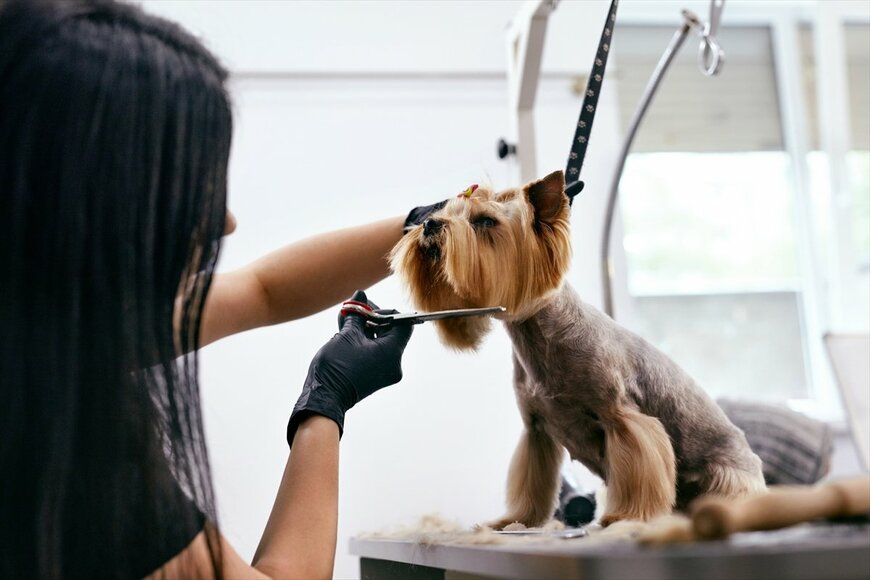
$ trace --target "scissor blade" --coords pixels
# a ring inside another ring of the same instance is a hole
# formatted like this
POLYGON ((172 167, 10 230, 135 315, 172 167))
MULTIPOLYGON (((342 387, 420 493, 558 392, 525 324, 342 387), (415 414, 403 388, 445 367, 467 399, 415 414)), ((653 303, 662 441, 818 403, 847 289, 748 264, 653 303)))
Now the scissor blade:
POLYGON ((396 314, 391 316, 391 322, 396 323, 401 322, 417 324, 429 321, 446 319, 451 318, 476 316, 496 314, 505 312, 507 308, 501 307, 487 307, 485 308, 475 308, 448 310, 428 313, 418 313, 396 314))

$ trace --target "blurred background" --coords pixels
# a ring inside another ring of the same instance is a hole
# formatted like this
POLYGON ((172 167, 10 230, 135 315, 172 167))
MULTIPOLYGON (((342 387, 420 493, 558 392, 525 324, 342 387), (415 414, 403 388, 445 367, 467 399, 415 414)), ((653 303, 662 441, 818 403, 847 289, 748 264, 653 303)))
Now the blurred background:
MULTIPOLYGON (((833 476, 861 470, 823 338, 826 333, 866 334, 870 328, 870 2, 727 0, 719 36, 727 58, 721 75, 707 79, 697 70, 697 39, 690 37, 655 99, 626 165, 614 233, 616 319, 670 354, 714 396, 783 404, 830 423, 836 435, 833 476)), ((511 136, 505 28, 524 3, 515 1, 316 2, 143 0, 145 9, 175 20, 199 35, 230 69, 235 118, 229 204, 240 225, 226 243, 219 270, 235 269, 282 245, 313 234, 391 216, 449 197, 477 181, 498 188, 516 185, 512 166, 495 155, 496 140, 511 136)), ((347 553, 347 539, 354 534, 412 522, 421 514, 435 512, 468 525, 502 515, 507 466, 521 428, 511 384, 510 343, 498 328, 476 354, 456 353, 441 346, 431 325, 418 328, 405 356, 405 380, 350 412, 342 445, 339 538, 335 576, 358 578, 358 560, 347 553)), ((272 504, 287 454, 284 430, 312 355, 335 331, 336 311, 234 337, 204 349, 202 375, 208 434, 223 531, 244 557, 251 558, 272 504)), ((650 74, 687 8, 707 19, 708 2, 622 1, 583 179, 587 186, 572 208, 574 260, 568 280, 588 303, 601 306, 600 241, 606 197, 623 134, 650 74)), ((539 174, 564 167, 589 70, 609 1, 562 1, 549 20, 535 114, 539 174)), ((410 302, 396 279, 388 279, 369 291, 378 304, 407 311, 410 302)), ((580 465, 569 467, 584 486, 595 486, 594 478, 580 465)))

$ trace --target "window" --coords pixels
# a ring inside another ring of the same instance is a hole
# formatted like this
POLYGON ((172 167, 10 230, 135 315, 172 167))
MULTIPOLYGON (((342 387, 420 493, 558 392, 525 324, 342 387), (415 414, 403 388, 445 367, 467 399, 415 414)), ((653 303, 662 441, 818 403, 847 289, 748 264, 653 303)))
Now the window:
MULTIPOLYGON (((844 32, 848 75, 851 149, 847 155, 847 162, 849 170, 849 181, 852 194, 852 233, 856 266, 862 271, 865 282, 870 275, 870 25, 846 25, 844 32)), ((864 296, 870 298, 870 294, 865 292, 864 296)))
MULTIPOLYGON (((706 78, 697 69, 697 42, 690 37, 668 73, 642 126, 625 168, 620 194, 628 285, 636 329, 687 369, 711 395, 782 400, 809 398, 802 284, 797 257, 793 191, 790 186, 792 166, 783 142, 770 28, 764 27, 733 27, 721 29, 719 37, 728 57, 720 77, 706 78)), ((637 26, 622 32, 616 54, 619 73, 620 113, 626 127, 656 62, 673 34, 673 28, 637 26)))
POLYGON ((809 26, 801 27, 800 45, 804 84, 804 95, 808 108, 809 152, 807 161, 812 181, 812 192, 820 214, 827 217, 820 225, 819 237, 828 246, 832 261, 838 263, 840 271, 829 272, 829 277, 835 278, 833 285, 840 293, 832 297, 840 313, 840 317, 835 316, 834 325, 865 332, 870 328, 870 25, 848 24, 841 28, 846 67, 849 147, 845 155, 845 166, 848 192, 844 200, 832 201, 829 182, 829 158, 822 149, 817 98, 819 75, 814 48, 814 29, 809 26))

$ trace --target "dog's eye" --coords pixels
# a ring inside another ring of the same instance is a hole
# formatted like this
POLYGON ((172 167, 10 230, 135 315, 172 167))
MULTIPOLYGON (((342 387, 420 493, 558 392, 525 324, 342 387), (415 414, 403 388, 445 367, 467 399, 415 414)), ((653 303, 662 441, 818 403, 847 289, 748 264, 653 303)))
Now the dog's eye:
POLYGON ((484 228, 491 228, 497 225, 497 221, 489 216, 478 216, 472 222, 475 227, 484 228))

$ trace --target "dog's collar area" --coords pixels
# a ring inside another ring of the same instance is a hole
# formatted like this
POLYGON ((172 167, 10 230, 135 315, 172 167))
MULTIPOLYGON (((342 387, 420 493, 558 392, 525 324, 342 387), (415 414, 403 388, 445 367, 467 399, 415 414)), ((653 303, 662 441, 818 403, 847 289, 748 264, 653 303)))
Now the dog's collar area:
POLYGON ((574 197, 582 191, 585 185, 583 181, 578 180, 566 186, 565 193, 569 200, 569 205, 572 205, 574 197))

